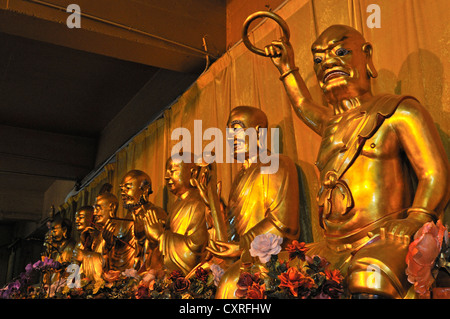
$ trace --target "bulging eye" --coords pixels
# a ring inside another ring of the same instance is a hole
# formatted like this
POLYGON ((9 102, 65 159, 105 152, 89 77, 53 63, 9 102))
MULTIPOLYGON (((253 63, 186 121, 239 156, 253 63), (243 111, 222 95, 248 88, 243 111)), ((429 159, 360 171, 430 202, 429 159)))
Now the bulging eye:
POLYGON ((322 62, 322 58, 320 57, 315 57, 314 59, 314 63, 317 64, 321 63, 322 62))
POLYGON ((336 55, 339 56, 343 56, 347 55, 350 51, 344 48, 340 48, 336 51, 336 55))

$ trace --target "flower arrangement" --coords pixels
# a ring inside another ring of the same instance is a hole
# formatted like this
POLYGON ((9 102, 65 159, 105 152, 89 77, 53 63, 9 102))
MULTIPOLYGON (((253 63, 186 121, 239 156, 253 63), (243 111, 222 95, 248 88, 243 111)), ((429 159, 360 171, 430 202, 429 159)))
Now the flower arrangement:
MULTIPOLYGON (((151 270, 142 274, 133 269, 122 271, 111 270, 103 274, 102 279, 90 280, 82 274, 76 281, 65 274, 69 269, 71 265, 63 265, 46 257, 33 264, 29 264, 19 278, 0 290, 0 298, 16 298, 87 299, 213 299, 224 271, 218 264, 213 264, 207 269, 200 267, 196 268, 192 275, 188 278, 178 271, 151 270), (58 272, 59 278, 50 284, 42 278, 58 272)), ((281 245, 283 241, 281 237, 269 233, 255 237, 251 245, 250 254, 254 257, 258 257, 262 267, 256 267, 257 271, 243 272, 238 280, 236 294, 240 298, 254 299, 275 298, 340 298, 343 294, 343 279, 339 271, 327 269, 329 265, 326 260, 317 256, 309 257, 305 255, 307 249, 305 243, 294 241, 288 245, 285 251, 289 254, 287 260, 282 261, 278 256, 282 252, 281 245), (292 266, 288 265, 293 261, 298 265, 292 266)))
POLYGON ((249 272, 242 272, 238 281, 236 294, 239 298, 254 299, 329 299, 343 298, 344 294, 343 277, 339 270, 331 270, 327 261, 319 256, 306 256, 307 248, 304 242, 294 241, 286 246, 287 260, 280 260, 279 256, 281 251, 282 238, 273 234, 267 233, 255 237, 251 244, 250 253, 252 257, 258 257, 261 264, 259 267, 251 267, 249 272))
POLYGON ((41 298, 49 295, 51 291, 56 289, 56 285, 59 284, 59 281, 52 285, 45 285, 45 280, 55 273, 59 273, 64 268, 62 264, 47 257, 43 257, 35 263, 28 263, 25 268, 25 272, 23 272, 14 280, 1 289, 0 290, 0 299, 13 299, 36 298, 41 298), (35 283, 41 283, 39 285, 35 283))
MULTIPOLYGON (((166 299, 214 299, 217 284, 220 279, 221 271, 217 269, 218 265, 212 265, 217 267, 216 268, 212 267, 213 270, 209 269, 208 270, 201 267, 197 267, 193 276, 188 279, 178 271, 173 271, 166 275, 156 279, 144 292, 140 294, 139 298, 166 299)), ((141 292, 143 289, 141 286, 141 292)))
POLYGON ((409 282, 414 285, 415 292, 422 298, 428 298, 431 292, 436 285, 436 280, 440 271, 444 272, 447 278, 450 274, 450 251, 448 229, 438 219, 437 223, 429 222, 423 225, 417 232, 414 237, 414 241, 409 245, 409 249, 406 258, 407 267, 406 272, 409 282))

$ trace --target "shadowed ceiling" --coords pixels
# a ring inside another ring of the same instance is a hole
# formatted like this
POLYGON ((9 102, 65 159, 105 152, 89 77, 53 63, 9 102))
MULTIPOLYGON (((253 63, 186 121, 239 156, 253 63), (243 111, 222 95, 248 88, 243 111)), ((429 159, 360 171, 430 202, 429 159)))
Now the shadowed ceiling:
POLYGON ((225 0, 154 1, 148 0, 118 0, 113 3, 105 0, 77 0, 81 10, 81 29, 69 29, 65 23, 69 14, 64 9, 74 1, 54 0, 0 0, 0 221, 17 220, 38 220, 42 217, 44 193, 56 180, 79 181, 95 169, 136 133, 144 127, 193 83, 206 65, 206 54, 203 44, 203 38, 207 39, 208 53, 214 58, 225 52, 225 0))

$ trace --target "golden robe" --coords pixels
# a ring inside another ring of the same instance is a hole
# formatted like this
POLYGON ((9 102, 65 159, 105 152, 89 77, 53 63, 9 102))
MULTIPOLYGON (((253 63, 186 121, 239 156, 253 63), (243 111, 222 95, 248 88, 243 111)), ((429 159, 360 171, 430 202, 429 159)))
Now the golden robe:
POLYGON ((185 193, 186 198, 178 198, 174 204, 173 209, 169 212, 164 232, 160 238, 159 247, 163 257, 164 266, 170 271, 179 270, 185 275, 189 273, 205 256, 205 249, 208 239, 208 233, 206 221, 206 206, 197 189, 193 189, 185 193))
POLYGON ((96 230, 92 230, 94 231, 89 231, 88 236, 91 237, 84 242, 86 243, 78 242, 74 250, 74 254, 73 259, 79 263, 81 263, 80 269, 80 273, 84 274, 88 279, 97 281, 101 279, 102 274, 103 270, 103 264, 102 251, 103 243, 100 232, 96 230))
MULTIPOLYGON (((227 208, 229 228, 229 240, 239 243, 244 253, 248 252, 252 240, 259 234, 272 233, 283 238, 283 247, 291 240, 298 239, 300 232, 299 209, 299 188, 297 171, 292 159, 279 153, 279 167, 276 173, 270 174, 261 174, 261 166, 269 164, 253 163, 246 169, 241 169, 233 182, 227 208)), ((227 269, 220 282, 216 295, 217 299, 229 299, 236 298, 234 294, 240 273, 241 261, 239 260, 227 269)))
POLYGON ((103 243, 102 252, 104 263, 104 271, 114 270, 117 271, 123 271, 127 269, 134 268, 135 259, 136 241, 134 234, 134 226, 133 222, 115 221, 116 227, 114 234, 116 237, 112 245, 110 246, 105 242, 103 243))

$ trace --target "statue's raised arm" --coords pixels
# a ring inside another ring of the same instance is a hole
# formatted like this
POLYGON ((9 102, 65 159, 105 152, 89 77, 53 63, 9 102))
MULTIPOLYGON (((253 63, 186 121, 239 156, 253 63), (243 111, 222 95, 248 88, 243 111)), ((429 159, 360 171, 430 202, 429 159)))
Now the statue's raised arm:
POLYGON ((270 57, 280 73, 280 79, 283 83, 292 105, 297 115, 304 123, 318 134, 321 135, 326 122, 333 113, 331 109, 318 104, 313 101, 310 93, 295 64, 295 60, 293 48, 289 40, 289 30, 284 20, 273 12, 260 11, 253 14, 246 19, 243 29, 243 41, 252 52, 270 57), (247 32, 249 24, 258 17, 268 17, 275 20, 283 29, 284 35, 280 40, 274 41, 263 50, 253 47, 248 38, 247 32))

